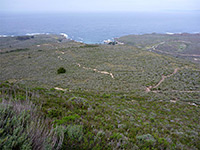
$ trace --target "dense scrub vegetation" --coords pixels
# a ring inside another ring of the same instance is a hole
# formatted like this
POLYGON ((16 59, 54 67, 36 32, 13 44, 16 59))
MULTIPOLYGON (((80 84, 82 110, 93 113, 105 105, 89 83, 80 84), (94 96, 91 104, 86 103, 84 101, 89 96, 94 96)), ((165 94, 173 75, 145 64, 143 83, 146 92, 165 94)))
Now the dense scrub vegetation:
MULTIPOLYGON (((200 101, 200 72, 199 65, 188 61, 147 51, 144 47, 123 45, 90 45, 69 41, 67 42, 59 41, 61 37, 51 36, 46 39, 37 37, 24 41, 25 45, 18 44, 10 38, 8 42, 12 46, 7 48, 5 44, 0 45, 2 52, 0 55, 0 63, 1 67, 0 76, 0 115, 1 119, 0 128, 0 149, 86 149, 109 149, 177 149, 200 149, 199 145, 200 137, 200 111, 199 107, 200 101), (58 70, 61 65, 67 73, 58 74, 58 70), (20 50, 13 51, 13 46, 20 50), (27 41, 31 41, 31 47, 27 41)), ((182 53, 188 46, 187 44, 171 42, 169 45, 158 45, 161 47, 175 47, 178 52, 182 53)), ((150 47, 154 46, 154 42, 150 47)))
MULTIPOLYGON (((32 116, 39 116, 43 115, 47 117, 50 124, 52 124, 57 129, 60 125, 59 136, 50 136, 50 131, 46 130, 48 136, 43 136, 44 141, 49 138, 57 139, 57 143, 62 142, 62 149, 154 149, 199 149, 199 144, 200 137, 199 133, 200 129, 199 122, 200 118, 199 117, 200 111, 199 107, 186 104, 188 103, 180 102, 174 103, 166 101, 150 101, 145 98, 130 96, 125 95, 105 94, 97 94, 80 91, 74 92, 64 91, 58 91, 54 89, 49 90, 41 88, 29 89, 29 91, 22 87, 18 87, 7 84, 3 84, 1 87, 1 107, 1 116, 5 115, 5 111, 10 112, 10 121, 12 124, 15 120, 15 115, 20 116, 17 122, 18 128, 22 129, 20 118, 26 118, 27 122, 29 122, 29 114, 36 124, 30 124, 38 128, 29 128, 23 131, 34 135, 33 132, 28 132, 29 130, 33 131, 43 129, 46 125, 44 120, 38 122, 38 117, 34 119, 32 116), (32 102, 40 105, 40 109, 35 112, 35 104, 29 104, 32 102), (10 102, 9 99, 18 99, 18 101, 10 102), (16 113, 15 106, 17 106, 19 113, 16 113), (31 102, 26 100, 30 98, 31 102), (40 123, 44 123, 45 125, 40 125, 40 123), (4 113, 2 115, 2 109, 4 113)), ((21 138, 23 143, 23 138, 26 139, 26 144, 30 146, 32 136, 28 135, 21 138)), ((11 131, 12 134, 16 134, 15 130, 11 131)), ((5 135, 1 137, 7 138, 5 135)), ((19 137, 24 135, 20 134, 19 137)))
POLYGON ((62 144, 63 139, 62 135, 64 130, 60 127, 56 126, 53 128, 49 119, 45 119, 44 117, 38 109, 28 98, 24 99, 25 93, 22 95, 12 93, 17 91, 11 90, 2 89, 3 93, 1 93, 0 112, 0 117, 1 121, 0 126, 0 149, 3 150, 13 149, 18 150, 27 150, 32 149, 36 150, 43 149, 60 149, 62 144))
POLYGON ((62 45, 65 48, 57 48, 61 45, 51 45, 31 48, 28 52, 17 52, 17 56, 15 53, 9 53, 0 55, 2 61, 1 64, 2 71, 0 73, 0 80, 5 81, 23 84, 31 87, 40 86, 44 88, 52 88, 56 87, 63 88, 67 90, 77 90, 90 91, 98 93, 102 93, 106 92, 111 93, 124 93, 128 94, 131 93, 140 96, 145 96, 155 100, 172 100, 178 98, 178 100, 186 100, 188 99, 184 96, 189 94, 191 99, 195 102, 199 103, 198 97, 200 96, 199 77, 199 67, 196 65, 189 62, 173 58, 174 57, 165 56, 142 50, 135 47, 124 45, 111 46, 101 45, 97 47, 92 47, 79 43, 70 42, 62 45), (158 95, 152 92, 148 93, 145 92, 146 87, 154 86, 162 79, 162 75, 166 76, 173 73, 174 69, 178 69, 177 74, 165 80, 168 82, 163 82, 158 88, 152 90, 160 90, 158 95), (55 71, 61 66, 66 69, 66 73, 58 75, 55 71), (173 90, 182 91, 182 93, 178 92, 178 93, 173 90), (187 91, 192 91, 195 93, 187 93, 187 91), (185 74, 180 74, 183 70, 185 74), (176 97, 176 93, 181 96, 176 97), (111 72, 114 78, 110 75, 111 72))
POLYGON ((152 51, 158 53, 170 55, 181 58, 187 59, 197 63, 200 63, 200 50, 199 52, 200 46, 200 34, 189 34, 186 33, 182 34, 175 34, 171 35, 161 34, 154 34, 134 35, 130 35, 121 37, 117 39, 115 39, 126 44, 135 46, 142 49, 152 51))

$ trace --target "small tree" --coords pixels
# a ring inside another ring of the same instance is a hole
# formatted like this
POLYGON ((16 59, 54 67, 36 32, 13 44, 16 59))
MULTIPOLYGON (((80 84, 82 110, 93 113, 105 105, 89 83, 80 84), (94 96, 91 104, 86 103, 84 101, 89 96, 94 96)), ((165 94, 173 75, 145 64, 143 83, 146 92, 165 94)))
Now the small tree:
POLYGON ((65 73, 67 71, 62 67, 60 67, 57 71, 58 74, 65 73))

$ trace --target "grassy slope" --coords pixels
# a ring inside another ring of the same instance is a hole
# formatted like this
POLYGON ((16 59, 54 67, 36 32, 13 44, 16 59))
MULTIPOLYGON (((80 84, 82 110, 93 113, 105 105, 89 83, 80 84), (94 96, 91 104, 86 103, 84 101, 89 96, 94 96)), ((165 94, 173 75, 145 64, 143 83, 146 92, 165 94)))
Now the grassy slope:
MULTIPOLYGON (((66 139, 64 140, 63 147, 72 145, 68 149, 88 149, 92 148, 97 149, 111 149, 115 148, 118 149, 122 148, 129 149, 145 149, 153 147, 156 149, 198 149, 200 148, 198 143, 200 139, 199 133, 200 129, 199 122, 199 117, 200 111, 199 107, 189 105, 183 102, 173 103, 166 101, 151 101, 128 95, 104 94, 98 94, 90 92, 78 91, 67 91, 65 92, 53 90, 55 89, 48 90, 40 88, 35 88, 35 89, 28 91, 32 101, 37 104, 41 105, 41 109, 45 115, 52 119, 56 123, 59 125, 71 126, 69 125, 79 125, 83 126, 83 139, 77 143, 77 138, 67 137, 70 135, 66 135, 66 139), (152 135, 151 140, 146 139, 140 140, 140 136, 144 137, 148 134, 152 135)), ((15 93, 14 97, 21 101, 25 100, 27 97, 27 93, 25 89, 7 84, 3 84, 1 87, 1 95, 5 98, 5 94, 15 93)))
POLYGON ((200 63, 200 34, 188 34, 184 33, 186 34, 176 34, 172 35, 160 34, 155 34, 135 35, 130 35, 122 37, 116 40, 118 40, 125 43, 126 44, 133 45, 137 47, 143 48, 144 50, 148 50, 153 51, 159 53, 166 54, 170 54, 170 55, 191 60, 195 62, 200 63), (156 46, 156 49, 152 49, 152 46, 156 46))
MULTIPOLYGON (((141 96, 148 95, 156 96, 159 99, 171 99, 188 100, 184 97, 185 92, 180 94, 184 96, 176 97, 169 91, 176 90, 186 91, 190 90, 195 91, 200 91, 199 82, 199 68, 194 64, 167 56, 165 56, 143 50, 130 46, 125 45, 119 46, 111 46, 101 45, 94 47, 85 47, 78 43, 70 42, 65 44, 62 48, 52 44, 46 45, 39 47, 31 47, 29 51, 20 51, 9 53, 0 54, 1 60, 1 69, 0 80, 3 81, 7 80, 22 84, 24 84, 35 87, 37 86, 51 88, 55 87, 66 88, 72 90, 76 90, 80 88, 85 91, 101 92, 128 93, 135 93, 141 96), (168 93, 162 94, 146 93, 145 91, 146 87, 156 85, 161 80, 162 76, 172 74, 175 68, 180 68, 177 74, 165 80, 170 80, 170 82, 163 82, 158 88, 162 91, 168 91, 168 93), (63 67, 68 71, 64 74, 57 75, 56 71, 60 67, 63 67), (91 69, 96 69, 99 71, 105 71, 113 74, 114 78, 107 74, 103 74, 91 69), (81 67, 78 66, 79 63, 81 67)), ((196 93, 185 93, 198 102, 199 94, 198 92, 196 93)))
MULTIPOLYGON (((87 148, 96 146, 103 149, 103 146, 115 148, 125 147, 126 149, 137 148, 154 147, 160 149, 164 148, 177 149, 185 148, 186 149, 198 148, 199 134, 200 129, 199 124, 199 107, 190 105, 184 101, 199 103, 200 93, 196 92, 192 93, 186 93, 183 91, 200 91, 200 83, 199 79, 200 73, 197 65, 189 62, 166 56, 150 52, 131 46, 126 45, 118 46, 108 46, 104 45, 94 46, 90 46, 79 43, 71 42, 65 43, 57 43, 43 44, 39 47, 35 45, 28 47, 30 51, 19 51, 1 54, 0 53, 1 65, 0 81, 3 82, 7 80, 8 82, 28 87, 37 93, 33 99, 41 104, 43 112, 54 120, 61 119, 57 122, 65 125, 74 124, 84 125, 84 137, 91 142, 80 142, 81 147, 87 148), (175 68, 179 68, 178 72, 174 75, 166 79, 158 88, 154 89, 158 93, 152 92, 146 92, 146 87, 154 86, 161 80, 162 76, 172 74, 175 68), (141 141, 136 137, 150 133, 155 138, 151 142, 141 141), (64 74, 56 74, 58 67, 63 67, 68 71, 64 74), (108 72, 114 74, 114 79, 108 74, 103 74, 91 69, 108 72), (55 87, 65 88, 65 92, 54 90, 55 87), (75 119, 62 120, 63 117, 72 117, 73 115, 75 119), (39 87, 48 88, 43 90, 39 87), (168 100, 176 100, 176 102, 168 100)), ((19 98, 24 99, 25 92, 19 92, 19 98)), ((4 90, 6 87, 2 85, 4 90)))

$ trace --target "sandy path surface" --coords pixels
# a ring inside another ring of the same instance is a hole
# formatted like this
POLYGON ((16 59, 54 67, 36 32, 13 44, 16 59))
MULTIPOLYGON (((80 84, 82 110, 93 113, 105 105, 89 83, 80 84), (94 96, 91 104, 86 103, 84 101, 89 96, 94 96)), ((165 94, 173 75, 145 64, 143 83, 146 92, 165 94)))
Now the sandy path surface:
MULTIPOLYGON (((155 45, 151 47, 151 49, 149 49, 150 52, 151 50, 163 53, 173 55, 187 56, 194 57, 200 57, 200 55, 192 54, 181 54, 166 52, 159 50, 157 50, 157 47, 160 45, 164 44, 166 42, 162 42, 160 43, 155 45)), ((146 88, 146 92, 150 92, 152 88, 156 88, 163 82, 164 82, 165 79, 168 78, 177 73, 178 69, 179 68, 176 68, 173 73, 167 76, 164 76, 163 74, 162 78, 157 85, 153 86, 150 86, 146 88)), ((173 90, 170 92, 174 92, 187 93, 199 93, 200 91, 183 91, 173 90)), ((192 42, 182 41, 178 41, 176 42, 190 43, 192 42)), ((155 90, 151 92, 158 93, 162 91, 160 91, 155 90)), ((194 58, 194 60, 199 60, 196 58, 194 58)))
POLYGON ((68 90, 61 88, 57 87, 53 88, 60 91, 66 91, 68 90))
MULTIPOLYGON (((200 91, 182 91, 176 90, 172 90, 167 92, 172 92, 185 93, 200 93, 200 91)), ((155 93, 160 93, 164 91, 156 90, 151 91, 155 93)))
POLYGON ((156 88, 163 82, 164 82, 165 79, 170 77, 177 73, 178 69, 177 67, 172 74, 166 76, 162 75, 162 78, 157 85, 156 85, 152 88, 156 88))
POLYGON ((58 58, 58 59, 63 60, 59 55, 58 58))
MULTIPOLYGON (((96 69, 84 67, 85 66, 81 67, 86 70, 90 70, 103 74, 110 75, 112 79, 114 79, 114 75, 112 73, 104 71, 100 71, 96 69)), ((80 67, 82 66, 78 63, 77 62, 78 67, 80 67)))
MULTIPOLYGON (((161 53, 173 55, 185 56, 188 57, 186 56, 193 57, 200 57, 200 55, 194 54, 181 54, 169 52, 162 51, 157 49, 159 45, 165 44, 165 42, 161 42, 161 43, 155 45, 151 47, 152 48, 148 50, 151 51, 151 49, 154 51, 160 52, 161 53)), ((192 42, 180 41, 176 41, 179 42, 186 43, 190 43, 192 42)))
MULTIPOLYGON (((186 103, 192 106, 198 107, 199 106, 195 103, 188 102, 186 103)), ((177 103, 177 100, 170 100, 171 103, 177 103)))
MULTIPOLYGON (((146 87, 146 92, 150 92, 157 93, 163 92, 164 91, 156 90, 152 90, 154 91, 150 90, 153 88, 157 88, 161 83, 165 81, 165 79, 170 77, 177 73, 178 69, 177 67, 172 74, 165 76, 163 74, 162 79, 158 82, 159 83, 154 86, 152 86, 146 87)), ((168 92, 172 92, 185 93, 200 93, 200 91, 184 91, 174 90, 172 90, 168 92)))
MULTIPOLYGON (((114 75, 112 73, 104 71, 100 71, 96 69, 85 67, 83 66, 82 68, 86 70, 92 70, 99 73, 107 75, 110 75, 112 79, 114 79, 114 75)), ((56 51, 56 53, 59 53, 64 55, 65 53, 61 51, 56 51)), ((58 59, 63 60, 63 58, 59 56, 58 55, 58 59)), ((78 63, 77 62, 78 67, 80 67, 82 66, 78 63)))
MULTIPOLYGON (((146 88, 146 92, 150 92, 152 88, 157 88, 161 83, 165 81, 165 79, 170 77, 177 73, 178 69, 177 67, 176 70, 175 68, 173 73, 166 76, 162 75, 162 79, 158 82, 159 83, 154 86, 150 86, 146 88)), ((156 92, 155 91, 155 93, 156 93, 156 92)))

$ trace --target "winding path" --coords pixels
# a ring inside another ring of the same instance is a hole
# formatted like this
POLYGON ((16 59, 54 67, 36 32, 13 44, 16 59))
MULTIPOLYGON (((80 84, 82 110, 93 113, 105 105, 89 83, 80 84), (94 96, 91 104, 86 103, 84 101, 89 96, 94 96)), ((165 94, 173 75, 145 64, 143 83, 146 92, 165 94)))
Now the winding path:
MULTIPOLYGON (((157 49, 159 45, 165 44, 165 42, 160 42, 162 43, 159 43, 153 46, 149 49, 146 50, 152 51, 151 50, 162 53, 172 55, 177 55, 187 57, 200 57, 200 55, 196 54, 181 54, 177 53, 167 52, 160 50, 157 49)), ((176 41, 179 42, 186 43, 190 43, 192 42, 180 41, 176 41)))
MULTIPOLYGON (((90 70, 103 74, 110 75, 112 79, 114 79, 114 75, 112 73, 104 71, 99 71, 99 70, 86 67, 83 66, 82 68, 86 70, 90 70)), ((56 51, 56 53, 64 55, 65 53, 66 52, 60 51, 56 51)), ((64 59, 60 56, 58 56, 58 59, 62 60, 64 59)), ((78 67, 80 67, 82 66, 78 63, 77 62, 78 67)))
MULTIPOLYGON (((111 73, 104 71, 100 71, 96 69, 88 68, 83 66, 82 68, 86 70, 91 70, 99 73, 104 74, 110 75, 112 79, 114 79, 114 75, 111 73)), ((82 66, 78 63, 76 64, 80 67, 82 66)))
POLYGON ((152 88, 156 88, 163 82, 164 82, 165 79, 170 77, 177 73, 178 69, 177 67, 176 70, 175 68, 173 73, 166 76, 162 75, 162 79, 158 82, 159 83, 154 86, 152 86, 146 87, 146 92, 150 92, 152 88))

